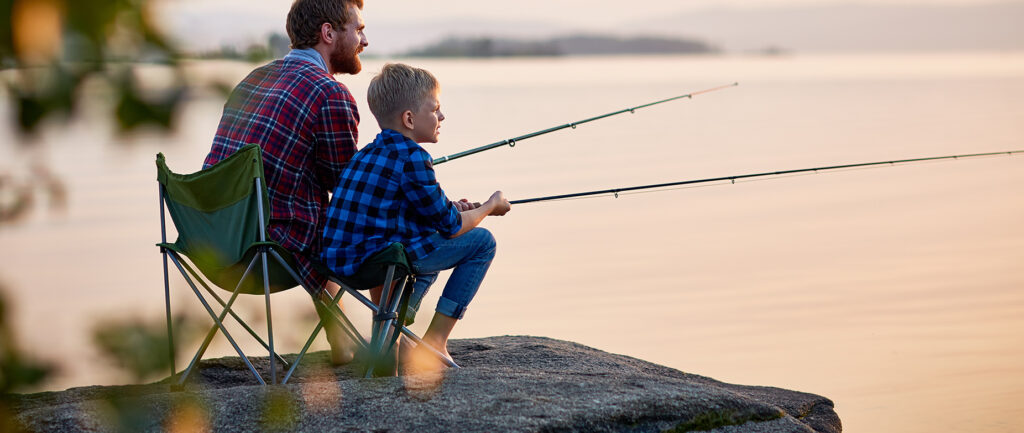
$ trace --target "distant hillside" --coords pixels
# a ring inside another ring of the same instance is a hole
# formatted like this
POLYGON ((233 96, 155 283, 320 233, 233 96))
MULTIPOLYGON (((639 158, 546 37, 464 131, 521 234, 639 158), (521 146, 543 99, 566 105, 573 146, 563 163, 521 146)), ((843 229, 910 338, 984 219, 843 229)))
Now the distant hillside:
POLYGON ((696 54, 717 52, 717 49, 704 42, 690 39, 654 37, 622 37, 583 35, 573 35, 537 41, 505 38, 477 37, 449 37, 435 43, 407 51, 403 55, 413 57, 498 57, 521 56, 562 56, 585 55, 630 54, 696 54))
POLYGON ((773 46, 779 46, 798 51, 902 51, 925 50, 1011 50, 1024 49, 1024 2, 1014 2, 966 5, 896 5, 874 4, 816 5, 777 7, 763 7, 742 9, 723 6, 658 17, 628 24, 651 31, 671 35, 696 35, 714 41, 727 51, 743 51, 773 46))
MULTIPOLYGON (((497 13, 488 16, 468 15, 455 9, 443 19, 421 20, 388 13, 371 17, 369 31, 370 43, 367 53, 392 55, 441 47, 427 43, 448 37, 463 41, 491 40, 470 50, 493 50, 491 56, 521 50, 532 52, 557 51, 546 55, 566 55, 562 48, 537 42, 539 37, 550 43, 565 34, 608 34, 629 40, 613 29, 640 29, 644 33, 685 40, 712 41, 716 50, 742 52, 778 47, 797 52, 955 50, 1024 50, 1024 0, 971 4, 890 4, 848 1, 844 4, 806 1, 799 5, 770 4, 741 6, 742 2, 679 2, 678 13, 661 13, 644 18, 633 18, 610 28, 606 22, 573 22, 540 16, 533 20, 520 20, 497 13), (518 48, 505 42, 520 41, 518 48)), ((283 31, 285 8, 276 2, 252 2, 252 7, 240 8, 223 0, 204 2, 163 2, 168 29, 192 52, 216 51, 225 45, 233 45, 242 50, 254 43, 262 43, 270 33, 283 31), (224 26, 224 17, 232 17, 232 26, 224 26)))

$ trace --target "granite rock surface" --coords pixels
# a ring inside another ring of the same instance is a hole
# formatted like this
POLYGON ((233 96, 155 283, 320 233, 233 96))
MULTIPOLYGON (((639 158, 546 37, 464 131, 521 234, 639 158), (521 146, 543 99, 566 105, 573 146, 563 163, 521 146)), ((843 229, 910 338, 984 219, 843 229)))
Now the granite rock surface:
MULTIPOLYGON (((202 431, 242 432, 259 431, 355 432, 665 432, 709 431, 722 433, 841 432, 841 424, 832 401, 821 396, 778 388, 729 384, 622 355, 612 354, 571 342, 528 336, 506 336, 450 341, 450 351, 462 368, 438 373, 367 379, 359 377, 360 363, 338 367, 328 365, 326 352, 308 354, 287 385, 260 386, 238 357, 206 360, 184 389, 174 389, 166 383, 128 386, 75 388, 64 391, 15 396, 13 409, 27 430, 43 432, 114 431, 202 431)), ((268 378, 269 362, 266 357, 253 359, 258 369, 268 378)))

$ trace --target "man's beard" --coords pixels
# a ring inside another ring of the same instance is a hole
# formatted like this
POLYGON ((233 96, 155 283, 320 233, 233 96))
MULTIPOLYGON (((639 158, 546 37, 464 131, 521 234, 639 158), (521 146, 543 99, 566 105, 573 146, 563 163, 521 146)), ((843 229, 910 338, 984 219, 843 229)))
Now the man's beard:
POLYGON ((330 55, 330 64, 335 74, 342 73, 355 75, 361 71, 361 62, 358 56, 359 51, 361 51, 361 47, 358 46, 351 50, 349 50, 339 45, 330 55))

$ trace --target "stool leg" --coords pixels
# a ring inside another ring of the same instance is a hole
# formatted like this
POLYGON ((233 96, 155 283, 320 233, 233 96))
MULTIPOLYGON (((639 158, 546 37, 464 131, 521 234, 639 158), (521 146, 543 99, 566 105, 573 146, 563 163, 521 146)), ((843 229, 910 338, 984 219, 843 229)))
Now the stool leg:
POLYGON ((406 285, 409 280, 409 276, 403 276, 398 282, 392 296, 392 300, 388 307, 388 318, 383 325, 384 329, 386 330, 383 334, 386 339, 384 351, 390 352, 401 333, 401 328, 405 325, 399 321, 399 316, 398 311, 403 305, 403 301, 406 296, 406 285))
POLYGON ((384 345, 384 338, 386 330, 382 325, 382 319, 383 315, 387 314, 387 308, 390 303, 390 299, 392 296, 392 289, 391 284, 394 278, 395 266, 391 264, 388 268, 382 290, 381 297, 377 306, 377 313, 374 317, 371 338, 371 361, 368 363, 365 377, 369 378, 373 376, 373 371, 378 359, 382 358, 382 349, 384 345))

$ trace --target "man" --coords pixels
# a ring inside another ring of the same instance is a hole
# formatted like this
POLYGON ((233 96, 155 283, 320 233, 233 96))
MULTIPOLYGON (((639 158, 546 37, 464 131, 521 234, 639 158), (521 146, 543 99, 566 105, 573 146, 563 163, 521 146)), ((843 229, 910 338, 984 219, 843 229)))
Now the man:
MULTIPOLYGON (((229 156, 248 143, 260 144, 271 207, 269 238, 294 253, 297 267, 304 284, 311 288, 325 287, 334 295, 339 288, 314 269, 309 259, 319 257, 328 194, 336 185, 340 172, 356 150, 358 118, 357 104, 346 87, 334 79, 334 74, 357 74, 361 69, 359 54, 368 44, 361 14, 363 0, 295 0, 287 17, 287 31, 293 48, 285 57, 254 70, 234 89, 227 102, 210 152, 203 166, 208 167, 229 156)), ((334 363, 346 363, 353 358, 353 349, 341 330, 330 321, 324 320, 334 363)))

